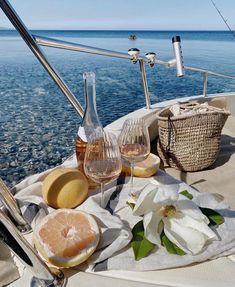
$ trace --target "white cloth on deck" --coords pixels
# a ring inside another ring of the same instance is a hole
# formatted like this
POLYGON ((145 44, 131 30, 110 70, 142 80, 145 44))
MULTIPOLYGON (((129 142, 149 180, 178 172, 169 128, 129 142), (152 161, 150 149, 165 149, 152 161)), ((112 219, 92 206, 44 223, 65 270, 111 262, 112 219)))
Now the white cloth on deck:
POLYGON ((0 285, 1 287, 6 285, 10 283, 19 278, 20 275, 17 267, 14 262, 13 257, 10 251, 6 246, 5 244, 0 241, 0 285))
MULTIPOLYGON (((157 248, 148 256, 136 262, 132 250, 129 244, 132 238, 131 229, 141 218, 132 215, 132 210, 126 203, 130 191, 128 186, 119 180, 119 185, 108 189, 105 194, 106 209, 100 208, 100 194, 92 195, 81 205, 76 209, 86 211, 94 216, 98 223, 101 231, 101 240, 97 250, 88 262, 88 266, 83 266, 89 270, 94 271, 110 270, 114 269, 140 271, 149 270, 158 270, 188 265, 194 263, 229 255, 235 253, 235 211, 229 210, 227 206, 221 201, 217 201, 213 195, 204 194, 200 194, 184 183, 175 180, 164 172, 159 170, 156 176, 150 179, 138 178, 134 179, 135 185, 139 188, 154 188, 159 185, 163 185, 179 184, 181 191, 187 189, 203 206, 218 210, 225 218, 225 223, 219 226, 216 230, 221 238, 221 241, 215 241, 206 247, 203 252, 197 255, 188 255, 181 256, 168 254, 164 247, 157 248)), ((16 186, 17 195, 16 196, 20 201, 21 209, 26 219, 34 226, 43 217, 49 212, 54 210, 44 204, 41 193, 42 184, 42 180, 49 171, 28 178, 16 186)), ((64 163, 63 167, 75 167, 76 163, 73 157, 64 163)))

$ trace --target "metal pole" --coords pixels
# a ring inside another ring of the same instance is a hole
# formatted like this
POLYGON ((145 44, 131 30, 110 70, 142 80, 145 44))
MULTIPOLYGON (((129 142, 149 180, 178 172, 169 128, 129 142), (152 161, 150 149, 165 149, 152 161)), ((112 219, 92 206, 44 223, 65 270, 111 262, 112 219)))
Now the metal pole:
POLYGON ((62 92, 67 98, 78 113, 81 117, 83 116, 84 112, 82 107, 76 98, 53 67, 51 65, 38 45, 24 24, 19 17, 16 12, 7 0, 0 0, 0 7, 11 22, 15 28, 20 34, 23 39, 34 54, 40 62, 51 77, 55 82, 62 92))
POLYGON ((184 66, 184 69, 197 72, 206 73, 209 75, 217 76, 219 77, 231 79, 235 79, 235 76, 233 75, 228 75, 220 73, 215 72, 208 70, 194 67, 188 66, 184 66))
POLYGON ((150 96, 149 93, 147 79, 145 70, 145 66, 144 61, 143 59, 139 59, 139 63, 140 69, 143 85, 145 98, 146 104, 146 108, 149 109, 151 108, 150 96))
POLYGON ((209 73, 205 72, 203 74, 203 94, 205 98, 207 95, 207 86, 208 74, 209 73))
POLYGON ((116 57, 118 58, 131 60, 132 58, 130 55, 123 53, 95 47, 88 46, 76 43, 54 39, 46 37, 42 37, 37 35, 32 35, 38 45, 43 46, 68 50, 76 51, 78 52, 82 52, 99 55, 105 56, 116 57))

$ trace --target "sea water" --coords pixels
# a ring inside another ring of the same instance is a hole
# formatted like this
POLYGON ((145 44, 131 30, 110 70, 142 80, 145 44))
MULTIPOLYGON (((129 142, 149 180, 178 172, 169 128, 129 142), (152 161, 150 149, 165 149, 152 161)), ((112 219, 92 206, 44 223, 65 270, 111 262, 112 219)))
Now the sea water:
MULTIPOLYGON (((81 119, 63 95, 23 41, 15 31, 0 30, 0 101, 1 105, 0 114, 0 176, 11 186, 27 176, 60 164, 75 151, 74 142, 79 124, 81 119)), ((142 55, 148 52, 155 52, 160 60, 168 61, 174 57, 171 41, 172 36, 181 35, 184 64, 211 70, 222 73, 235 75, 235 39, 231 33, 223 31, 100 31, 31 31, 34 34, 127 53, 128 49, 135 47, 140 49, 142 55), (132 41, 127 38, 131 34, 137 35, 137 40, 132 41)), ((43 47, 43 51, 80 102, 84 107, 83 82, 82 75, 84 71, 95 71, 97 80, 97 108, 100 119, 104 126, 126 114, 145 105, 145 101, 138 64, 133 64, 128 60, 74 52, 43 47)), ((186 96, 202 94, 203 86, 203 74, 187 71, 184 78, 177 78, 175 70, 156 65, 154 68, 146 67, 147 76, 152 104, 169 99, 186 96)), ((227 92, 235 91, 235 80, 221 78, 209 76, 208 85, 208 93, 227 92)))

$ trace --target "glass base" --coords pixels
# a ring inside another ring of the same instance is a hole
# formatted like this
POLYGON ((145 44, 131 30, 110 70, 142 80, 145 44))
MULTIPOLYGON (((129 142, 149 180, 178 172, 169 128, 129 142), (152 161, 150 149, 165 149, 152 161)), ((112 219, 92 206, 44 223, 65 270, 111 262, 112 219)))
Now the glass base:
POLYGON ((132 184, 131 179, 127 181, 124 185, 126 190, 127 188, 128 190, 128 196, 136 198, 138 198, 140 194, 144 188, 147 184, 146 183, 142 184, 138 184, 138 180, 135 184, 135 178, 133 178, 133 184, 132 184))

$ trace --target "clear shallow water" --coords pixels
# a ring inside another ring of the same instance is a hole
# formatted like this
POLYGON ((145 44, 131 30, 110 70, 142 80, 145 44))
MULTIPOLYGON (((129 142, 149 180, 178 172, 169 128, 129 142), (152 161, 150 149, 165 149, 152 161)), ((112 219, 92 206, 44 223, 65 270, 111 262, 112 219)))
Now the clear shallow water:
MULTIPOLYGON (((59 164, 74 151, 74 140, 80 121, 79 117, 67 101, 15 31, 0 30, 0 100, 1 104, 0 115, 0 176, 12 186, 26 176, 59 164)), ((227 74, 235 74, 235 40, 229 32, 178 32, 166 31, 162 32, 144 31, 134 32, 138 37, 136 41, 127 40, 132 31, 34 31, 33 33, 88 45, 125 52, 132 47, 138 47, 142 54, 151 51, 157 52, 159 59, 166 60, 173 58, 171 39, 176 34, 181 35, 184 60, 184 64, 208 69, 227 74)), ((138 66, 131 63, 129 61, 47 48, 43 48, 48 58, 62 76, 67 84, 82 104, 84 106, 82 72, 87 71, 95 71, 97 78, 97 107, 100 118, 104 126, 123 115, 141 107, 145 104, 138 66)), ((153 69, 146 67, 152 103, 178 97, 198 94, 202 94, 202 74, 187 72, 185 78, 176 78, 175 71, 158 66, 153 69)), ((208 93, 235 91, 235 81, 209 76, 208 93)))

